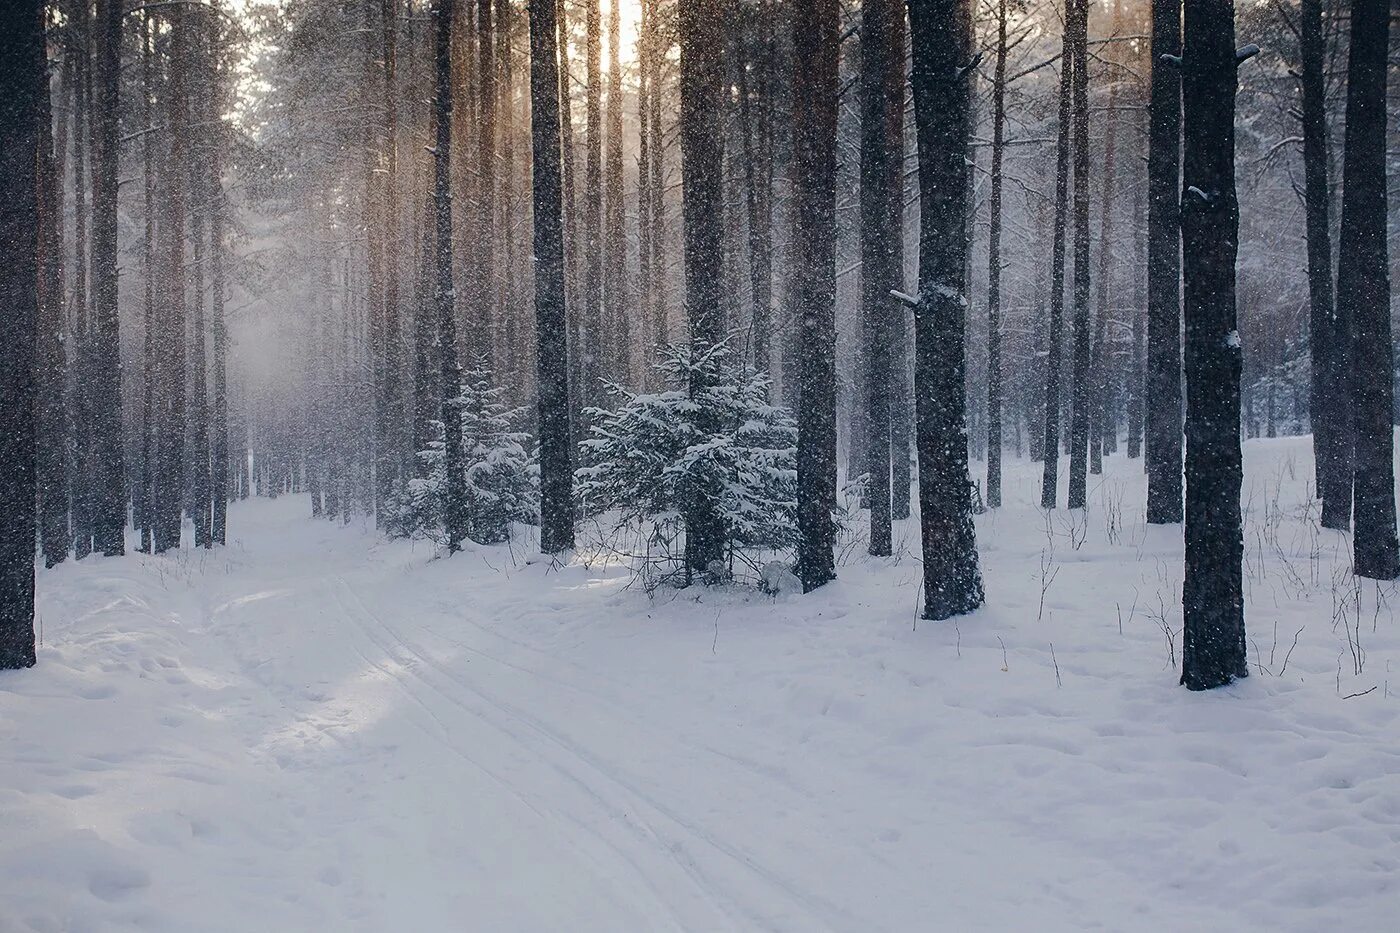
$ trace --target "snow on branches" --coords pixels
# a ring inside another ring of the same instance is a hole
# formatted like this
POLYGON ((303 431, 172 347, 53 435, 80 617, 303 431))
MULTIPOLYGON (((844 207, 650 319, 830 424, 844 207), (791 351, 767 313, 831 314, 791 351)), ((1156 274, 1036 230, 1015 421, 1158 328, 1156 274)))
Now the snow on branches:
POLYGON ((615 513, 618 527, 677 518, 683 527, 693 522, 702 510, 712 509, 719 519, 730 558, 738 552, 789 549, 796 544, 796 424, 788 410, 768 402, 768 377, 737 361, 726 343, 668 346, 655 368, 669 388, 655 393, 635 394, 615 385, 609 389, 620 402, 614 410, 590 409, 592 437, 581 442, 583 466, 576 471, 575 491, 585 514, 615 513))
MULTIPOLYGON (((461 392, 453 404, 460 413, 465 467, 467 536, 481 545, 508 541, 512 522, 534 523, 538 516, 538 468, 533 456, 526 452, 531 436, 513 429, 524 415, 524 409, 508 409, 502 401, 503 388, 493 384, 490 371, 480 369, 464 372, 461 392)), ((387 526, 395 536, 439 538, 443 529, 442 510, 446 483, 442 421, 433 421, 434 439, 417 455, 424 466, 423 477, 409 480, 403 492, 390 506, 391 518, 387 526)))

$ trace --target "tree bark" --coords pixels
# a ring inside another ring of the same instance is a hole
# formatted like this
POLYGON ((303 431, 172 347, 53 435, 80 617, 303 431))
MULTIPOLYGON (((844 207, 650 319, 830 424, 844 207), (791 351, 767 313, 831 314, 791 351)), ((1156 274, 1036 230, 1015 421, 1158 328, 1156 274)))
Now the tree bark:
POLYGON ((551 555, 574 547, 568 369, 567 293, 565 275, 565 241, 562 220, 560 137, 560 85, 557 60, 556 0, 529 0, 532 157, 533 237, 540 451, 541 551, 551 555))
POLYGON ((1087 504, 1087 459, 1091 410, 1091 344, 1089 302, 1090 289, 1089 172, 1087 44, 1087 0, 1072 0, 1071 12, 1066 28, 1071 35, 1074 75, 1072 90, 1073 158, 1074 179, 1072 199, 1074 230, 1073 348, 1070 471, 1068 497, 1068 508, 1084 508, 1087 504))
POLYGON ((868 497, 870 512, 869 554, 888 557, 892 552, 891 479, 891 392, 895 366, 904 364, 894 359, 895 328, 903 326, 903 304, 890 294, 902 286, 903 105, 904 101, 904 11, 901 0, 867 0, 862 15, 860 52, 861 136, 860 193, 861 305, 866 349, 866 468, 870 477, 868 497))
POLYGON ((1242 584, 1240 401, 1241 349, 1236 324, 1236 265, 1239 215, 1234 172, 1234 125, 1237 64, 1234 43, 1233 4, 1228 0, 1186 0, 1182 73, 1184 110, 1184 184, 1181 215, 1185 303, 1186 443, 1185 577, 1183 587, 1183 654, 1181 683, 1194 690, 1213 688, 1247 675, 1242 584))
MULTIPOLYGON (((722 151, 723 31, 711 0, 677 0, 677 31, 680 47, 680 96, 685 304, 692 345, 713 346, 723 341, 722 151)), ((712 503, 698 502, 688 509, 685 551, 688 570, 703 572, 723 556, 723 527, 712 503)), ((689 390, 693 397, 705 389, 703 374, 692 372, 689 390)))
POLYGON ((38 166, 40 143, 41 94, 48 94, 41 6, 38 0, 15 0, 0 6, 0 247, 6 258, 0 265, 0 302, 8 332, 0 347, 0 436, 0 525, 0 670, 30 667, 35 664, 34 607, 36 500, 35 334, 38 322, 39 228, 38 166))
POLYGON ((1001 242, 1007 36, 1007 0, 999 0, 997 10, 997 39, 993 91, 993 138, 991 158, 991 180, 988 255, 988 298, 987 417, 988 426, 987 453, 986 505, 993 509, 1001 506, 1002 407, 1001 314, 1001 242))
POLYGON ((623 108, 622 69, 620 61, 621 19, 619 0, 611 0, 609 11, 609 54, 606 122, 607 138, 605 167, 604 296, 606 307, 606 323, 608 367, 613 379, 624 384, 631 383, 630 346, 628 315, 627 251, 623 175, 623 108))
POLYGON ((1390 12, 1386 0, 1353 0, 1349 60, 1337 302, 1338 317, 1352 321, 1351 409, 1354 421, 1354 569, 1358 576, 1387 581, 1400 575, 1400 546, 1397 542, 1393 445, 1393 381, 1394 377, 1387 236, 1386 139, 1387 48, 1390 12))
POLYGON ((583 221, 584 275, 584 312, 581 323, 583 380, 581 388, 585 404, 601 406, 605 402, 602 389, 603 309, 602 174, 602 148, 604 127, 602 123, 601 28, 600 0, 585 0, 585 51, 586 79, 585 142, 586 146, 583 221))
POLYGON ((1163 57, 1181 55, 1181 0, 1152 0, 1151 83, 1149 106, 1148 203, 1148 287, 1147 366, 1145 410, 1145 457, 1148 480, 1146 515, 1148 523, 1168 524, 1182 521, 1181 318, 1180 279, 1179 159, 1181 107, 1181 66, 1163 57))
POLYGON ((436 119, 434 156, 435 238, 435 306, 438 328, 441 375, 439 411, 444 434, 445 495, 443 504, 444 532, 449 553, 457 551, 466 532, 464 456, 463 452, 460 413, 455 401, 461 390, 461 370, 458 357, 452 265, 452 215, 450 181, 450 153, 452 120, 451 37, 456 0, 434 0, 433 7, 436 28, 435 47, 435 87, 434 106, 436 119))
POLYGON ((801 330, 800 400, 798 405, 797 482, 799 539, 797 573, 806 593, 835 578, 833 512, 836 502, 835 240, 836 127, 838 102, 838 3, 834 0, 796 0, 793 10, 794 60, 801 63, 801 75, 794 77, 795 198, 797 215, 798 300, 801 330))
POLYGON ((1047 360, 1045 389, 1042 494, 1041 507, 1047 509, 1055 508, 1058 500, 1058 472, 1061 435, 1063 325, 1065 288, 1065 269, 1069 186, 1072 103, 1075 59, 1070 25, 1077 0, 1066 0, 1065 27, 1062 37, 1061 72, 1059 84, 1058 127, 1056 158, 1056 181, 1052 241, 1050 314, 1047 338, 1047 360))
POLYGON ((919 292, 915 312, 915 399, 925 603, 923 617, 938 620, 973 611, 984 599, 972 517, 966 434, 965 359, 968 176, 966 143, 970 130, 970 48, 967 25, 970 13, 962 0, 909 0, 913 61, 912 83, 917 127, 920 192, 919 292))
POLYGON ((158 230, 159 250, 162 262, 157 301, 157 324, 159 374, 156 390, 158 412, 155 422, 157 461, 153 482, 153 519, 154 549, 157 554, 179 546, 181 539, 186 418, 186 328, 185 277, 186 163, 188 150, 190 45, 188 14, 180 7, 171 7, 171 57, 166 104, 166 158, 164 210, 158 230))
POLYGON ((52 108, 47 60, 38 99, 39 159, 36 178, 40 228, 38 295, 38 326, 36 344, 37 385, 36 470, 40 546, 47 569, 66 559, 70 542, 69 524, 68 425, 65 401, 67 373, 64 274, 63 237, 63 173, 54 150, 52 108))
POLYGON ((1331 332, 1335 309, 1329 205, 1328 138, 1325 102, 1324 51, 1322 0, 1301 0, 1298 24, 1301 72, 1303 146, 1311 353, 1310 405, 1317 495, 1322 498, 1329 488, 1327 476, 1329 462, 1334 458, 1332 426, 1338 417, 1338 408, 1347 404, 1345 380, 1328 354, 1334 338, 1331 332))

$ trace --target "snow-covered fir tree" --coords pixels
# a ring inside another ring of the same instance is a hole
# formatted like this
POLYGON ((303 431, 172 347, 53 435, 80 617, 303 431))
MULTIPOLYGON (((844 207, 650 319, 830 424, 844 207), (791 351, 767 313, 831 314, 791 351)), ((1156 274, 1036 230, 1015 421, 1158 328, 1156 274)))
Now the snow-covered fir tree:
MULTIPOLYGON (((534 457, 528 452, 529 434, 515 430, 525 410, 508 408, 503 401, 504 389, 494 384, 490 371, 478 368, 464 373, 461 391, 454 403, 461 416, 466 494, 467 537, 480 544, 490 544, 508 541, 512 522, 535 523, 538 515, 538 468, 534 457)), ((424 478, 409 480, 404 490, 390 506, 391 516, 386 526, 395 536, 439 538, 443 527, 442 510, 445 482, 443 422, 433 421, 433 438, 418 455, 426 466, 424 478)))
POLYGON ((706 505, 719 515, 727 553, 788 549, 796 545, 796 425, 788 410, 768 402, 769 377, 739 362, 727 343, 667 346, 655 368, 666 390, 638 395, 615 385, 610 389, 620 402, 614 410, 590 409, 591 437, 581 443, 584 466, 576 471, 576 490, 584 514, 613 513, 617 526, 675 518, 684 526, 706 505))

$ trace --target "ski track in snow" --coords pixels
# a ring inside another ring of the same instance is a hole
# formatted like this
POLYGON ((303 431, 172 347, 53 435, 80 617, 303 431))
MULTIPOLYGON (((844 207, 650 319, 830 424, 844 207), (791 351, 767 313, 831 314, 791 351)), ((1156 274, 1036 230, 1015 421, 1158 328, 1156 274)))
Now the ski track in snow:
POLYGON ((916 526, 902 522, 894 560, 847 557, 837 582, 814 595, 771 598, 740 589, 640 592, 624 568, 585 552, 565 567, 530 558, 532 541, 436 559, 426 545, 383 541, 368 529, 309 520, 304 497, 235 504, 227 549, 71 562, 39 575, 43 644, 37 669, 0 674, 0 931, 638 930, 1393 930, 1400 896, 1400 648, 1393 587, 1350 589, 1345 538, 1316 528, 1307 438, 1246 444, 1246 572, 1252 677, 1223 691, 1192 695, 1175 684, 1180 642, 1180 529, 1142 526, 1140 462, 1113 456, 1092 483, 1088 518, 1039 512, 1037 466, 1008 462, 1006 507, 977 520, 989 606, 955 624, 914 622, 919 583, 916 526))

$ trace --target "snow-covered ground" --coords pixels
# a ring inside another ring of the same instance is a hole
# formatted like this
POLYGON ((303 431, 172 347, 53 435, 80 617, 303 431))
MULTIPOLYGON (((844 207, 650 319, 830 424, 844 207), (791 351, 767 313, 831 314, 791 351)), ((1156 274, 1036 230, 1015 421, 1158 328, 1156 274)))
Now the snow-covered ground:
POLYGON ((232 508, 228 548, 166 557, 93 558, 40 574, 43 645, 35 670, 0 674, 0 930, 332 931, 585 930, 1397 930, 1400 919, 1400 641, 1393 587, 1352 586, 1344 537, 1317 529, 1306 438, 1247 444, 1247 578, 1252 677, 1230 689, 1197 695, 1178 687, 1180 528, 1144 528, 1140 464, 1117 456, 1093 483, 1088 517, 1039 511, 1035 466, 1009 462, 1007 507, 977 520, 989 606, 955 624, 916 623, 920 571, 914 525, 901 529, 902 555, 876 562, 852 545, 836 583, 809 597, 699 588, 648 598, 615 561, 531 562, 528 542, 433 560, 430 549, 308 519, 305 498, 253 501, 232 508))

